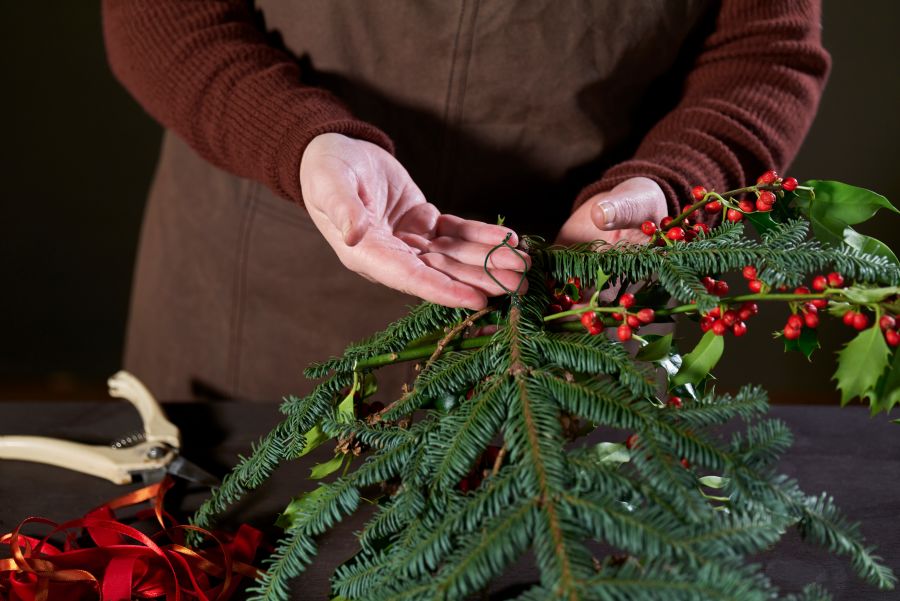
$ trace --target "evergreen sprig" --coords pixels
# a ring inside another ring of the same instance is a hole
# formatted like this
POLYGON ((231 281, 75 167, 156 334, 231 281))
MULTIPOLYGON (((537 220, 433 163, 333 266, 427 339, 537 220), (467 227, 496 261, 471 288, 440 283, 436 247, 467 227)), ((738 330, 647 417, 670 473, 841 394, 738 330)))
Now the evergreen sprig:
MULTIPOLYGON (((308 397, 287 399, 282 407, 286 419, 256 445, 199 510, 194 521, 202 526, 272 474, 279 462, 298 457, 307 443, 306 434, 316 424, 326 435, 365 446, 369 453, 361 466, 296 501, 286 530, 253 593, 256 600, 287 600, 290 580, 315 560, 315 538, 355 511, 361 498, 375 484, 389 490, 361 534, 359 552, 333 574, 332 592, 345 600, 464 599, 480 591, 530 549, 540 579, 518 599, 613 600, 724 599, 742 601, 770 599, 779 592, 747 558, 776 544, 788 527, 797 527, 804 538, 846 557, 863 580, 890 589, 896 579, 863 542, 856 526, 843 518, 829 497, 807 497, 793 481, 778 475, 773 468, 792 440, 784 423, 762 418, 768 407, 764 390, 747 385, 736 396, 700 392, 677 410, 658 400, 652 363, 635 360, 625 347, 602 336, 571 333, 544 319, 551 299, 543 283, 549 278, 580 277, 586 287, 605 274, 636 280, 658 281, 674 298, 703 307, 718 302, 696 283, 701 276, 758 264, 772 283, 794 283, 802 274, 832 266, 858 281, 896 284, 899 272, 889 262, 856 251, 828 248, 806 238, 807 224, 793 220, 765 234, 758 243, 745 239, 740 225, 727 224, 689 244, 662 247, 614 245, 597 254, 595 245, 564 249, 530 242, 529 292, 497 308, 503 325, 478 348, 441 351, 440 343, 409 391, 376 415, 347 422, 336 410, 351 384, 374 368, 365 361, 420 348, 459 331, 471 313, 424 304, 379 334, 308 370, 308 376, 326 378, 308 397), (572 441, 600 425, 634 435, 627 447, 611 441, 592 446, 572 441), (719 427, 737 418, 745 422, 743 431, 726 437, 719 427), (595 557, 598 540, 617 550, 614 555, 595 557), (474 473, 474 486, 460 486, 474 473)), ((826 599, 826 594, 813 586, 792 599, 826 599)))

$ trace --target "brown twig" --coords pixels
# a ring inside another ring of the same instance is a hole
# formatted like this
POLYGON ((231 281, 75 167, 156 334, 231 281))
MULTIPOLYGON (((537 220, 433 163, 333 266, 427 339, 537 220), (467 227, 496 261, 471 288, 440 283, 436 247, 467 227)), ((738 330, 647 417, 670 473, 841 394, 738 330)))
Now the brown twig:
POLYGON ((427 369, 441 354, 446 346, 462 331, 471 326, 475 321, 493 310, 493 308, 489 306, 472 314, 465 319, 454 326, 447 333, 436 345, 435 349, 427 361, 423 369, 427 369))
POLYGON ((499 450, 495 460, 492 469, 491 475, 495 477, 500 468, 507 453, 507 447, 505 441, 499 450))

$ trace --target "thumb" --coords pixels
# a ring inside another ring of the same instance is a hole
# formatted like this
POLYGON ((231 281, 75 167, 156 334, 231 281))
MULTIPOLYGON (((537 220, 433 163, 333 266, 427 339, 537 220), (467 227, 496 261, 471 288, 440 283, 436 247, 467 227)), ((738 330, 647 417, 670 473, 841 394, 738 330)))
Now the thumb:
POLYGON ((357 195, 347 194, 334 194, 323 203, 321 209, 331 223, 341 234, 343 242, 348 246, 354 246, 362 240, 369 226, 369 218, 364 205, 357 195))
POLYGON ((598 195, 592 200, 591 219, 595 226, 602 230, 638 229, 643 222, 650 221, 657 224, 668 212, 664 193, 657 183, 646 178, 633 178, 617 186, 607 193, 598 195))

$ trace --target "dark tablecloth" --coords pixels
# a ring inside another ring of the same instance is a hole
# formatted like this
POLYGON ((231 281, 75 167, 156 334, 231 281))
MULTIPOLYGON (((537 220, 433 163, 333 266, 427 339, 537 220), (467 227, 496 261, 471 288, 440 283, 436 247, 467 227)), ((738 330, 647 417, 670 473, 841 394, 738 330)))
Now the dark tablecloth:
MULTIPOLYGON (((872 420, 863 408, 781 406, 773 408, 772 415, 788 422, 795 434, 795 444, 780 464, 783 472, 797 478, 809 495, 828 490, 851 519, 862 521, 862 531, 892 569, 900 574, 900 426, 889 423, 883 416, 872 420)), ((139 485, 117 486, 100 479, 49 466, 12 461, 0 461, 0 532, 9 532, 24 516, 37 515, 60 521, 80 517, 84 512, 139 485)), ((217 475, 224 474, 240 454, 279 420, 275 405, 229 402, 222 403, 166 405, 168 417, 182 429, 183 455, 217 475)), ((140 428, 140 420, 131 406, 123 402, 9 402, 0 404, 0 434, 47 435, 102 444, 140 428)), ((879 592, 858 581, 846 561, 802 542, 791 531, 775 549, 759 557, 767 573, 784 591, 797 591, 808 582, 817 582, 827 587, 837 600, 854 601, 900 599, 898 591, 879 592)), ((302 461, 284 465, 267 484, 256 491, 225 517, 224 526, 247 522, 264 530, 272 541, 278 532, 272 525, 275 517, 292 496, 315 485, 306 479, 308 466, 331 456, 331 445, 325 445, 302 461)), ((296 580, 295 599, 327 599, 328 579, 335 566, 350 557, 357 547, 352 533, 359 530, 372 509, 366 507, 321 539, 319 558, 312 568, 296 580)), ((172 497, 174 513, 185 516, 204 499, 204 491, 186 491, 172 497)), ((534 578, 527 566, 509 570, 499 581, 491 598, 504 598, 503 588, 534 578)))

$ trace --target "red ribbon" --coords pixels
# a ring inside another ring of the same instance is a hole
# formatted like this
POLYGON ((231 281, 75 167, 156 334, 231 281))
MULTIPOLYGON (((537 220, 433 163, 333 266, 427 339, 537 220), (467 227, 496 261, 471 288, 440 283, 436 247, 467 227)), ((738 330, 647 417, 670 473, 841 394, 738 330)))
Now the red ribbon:
POLYGON ((0 536, 0 545, 8 545, 11 557, 0 560, 0 599, 14 601, 128 601, 134 599, 158 599, 168 601, 225 601, 233 595, 243 577, 256 578, 259 573, 251 564, 261 541, 261 532, 243 524, 234 535, 218 532, 214 533, 195 526, 181 525, 163 509, 163 498, 173 482, 167 477, 162 482, 128 493, 90 511, 84 517, 59 524, 40 517, 27 517, 11 532, 0 536), (138 512, 137 519, 153 516, 162 529, 149 535, 116 519, 114 510, 139 504, 151 501, 152 509, 138 512), (186 546, 184 534, 188 531, 197 532, 216 544, 207 549, 193 549, 186 546), (43 524, 53 529, 41 539, 21 534, 26 524, 43 524), (87 533, 95 546, 78 546, 78 534, 87 533), (65 536, 61 549, 48 541, 56 534, 65 536))

